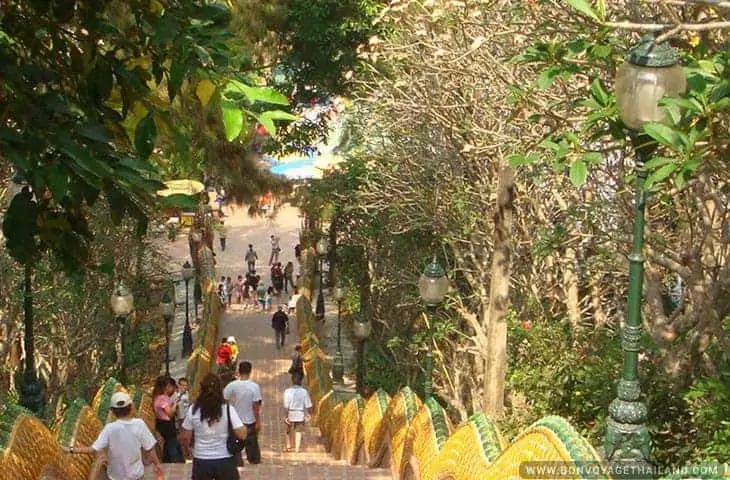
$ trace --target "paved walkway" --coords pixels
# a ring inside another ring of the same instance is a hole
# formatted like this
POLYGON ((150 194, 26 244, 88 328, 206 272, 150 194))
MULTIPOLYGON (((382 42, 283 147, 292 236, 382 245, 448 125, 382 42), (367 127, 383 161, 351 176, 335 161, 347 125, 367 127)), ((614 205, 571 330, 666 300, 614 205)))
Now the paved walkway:
MULTIPOLYGON (((283 453, 284 433, 282 398, 284 390, 291 384, 289 376, 286 372, 290 364, 290 358, 296 338, 288 337, 286 347, 280 350, 276 349, 270 322, 270 313, 262 313, 253 308, 245 308, 235 305, 220 318, 219 337, 232 335, 237 338, 240 350, 238 359, 251 361, 254 367, 252 378, 261 385, 264 399, 262 420, 263 424, 259 439, 263 459, 260 465, 247 465, 240 469, 242 479, 296 479, 337 480, 341 479, 364 480, 384 480, 392 478, 388 469, 371 469, 361 466, 351 466, 345 462, 335 460, 326 452, 318 430, 311 426, 307 428, 303 445, 303 451, 299 453, 283 453)), ((274 231, 281 236, 282 253, 279 260, 285 263, 293 259, 293 246, 297 240, 299 221, 294 208, 288 208, 281 212, 276 223, 258 219, 250 219, 240 210, 234 216, 227 219, 229 248, 224 252, 217 252, 218 276, 226 275, 234 277, 245 270, 244 253, 249 243, 254 243, 263 262, 260 271, 265 285, 270 284, 268 267, 264 266, 268 260, 268 237, 274 231)), ((167 479, 189 479, 191 464, 179 465, 167 465, 167 479)), ((282 295, 279 303, 287 303, 288 297, 282 295)), ((176 356, 172 370, 176 370, 179 360, 176 356)), ((291 325, 291 332, 297 332, 294 320, 291 325)), ((148 473, 147 478, 154 478, 148 473)))

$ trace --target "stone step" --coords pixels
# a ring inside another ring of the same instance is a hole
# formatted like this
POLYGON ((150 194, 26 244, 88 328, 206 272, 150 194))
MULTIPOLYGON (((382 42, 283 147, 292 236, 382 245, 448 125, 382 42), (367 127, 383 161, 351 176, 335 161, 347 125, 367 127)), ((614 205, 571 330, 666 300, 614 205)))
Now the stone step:
MULTIPOLYGON (((328 459, 330 464, 313 464, 309 456, 297 458, 297 454, 288 454, 285 458, 278 460, 279 464, 248 465, 238 469, 242 480, 341 480, 388 480, 392 478, 389 469, 371 469, 364 466, 351 466, 328 459)), ((192 472, 192 463, 184 464, 165 464, 165 480, 190 480, 192 472)), ((148 468, 143 480, 154 480, 155 476, 151 468, 148 468)))

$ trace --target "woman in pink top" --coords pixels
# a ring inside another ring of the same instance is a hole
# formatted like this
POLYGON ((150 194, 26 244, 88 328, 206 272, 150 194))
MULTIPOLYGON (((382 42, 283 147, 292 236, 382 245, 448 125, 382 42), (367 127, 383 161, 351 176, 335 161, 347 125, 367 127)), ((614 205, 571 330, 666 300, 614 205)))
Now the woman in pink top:
POLYGON ((178 439, 175 421, 175 416, 177 408, 177 404, 172 402, 171 396, 176 390, 176 383, 171 377, 161 376, 156 381, 153 391, 153 403, 156 419, 156 429, 163 440, 163 448, 162 463, 184 463, 185 461, 181 446, 178 439))

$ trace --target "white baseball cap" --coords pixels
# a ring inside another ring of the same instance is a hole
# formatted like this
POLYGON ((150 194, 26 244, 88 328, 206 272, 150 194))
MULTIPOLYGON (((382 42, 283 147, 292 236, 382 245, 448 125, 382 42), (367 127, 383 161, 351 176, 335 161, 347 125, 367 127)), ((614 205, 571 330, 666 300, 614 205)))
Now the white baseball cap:
POLYGON ((120 391, 113 394, 110 401, 110 408, 123 408, 132 405, 132 400, 129 394, 125 392, 120 391))
POLYGON ((227 342, 230 343, 236 343, 236 340, 234 336, 230 336, 227 338, 227 342))

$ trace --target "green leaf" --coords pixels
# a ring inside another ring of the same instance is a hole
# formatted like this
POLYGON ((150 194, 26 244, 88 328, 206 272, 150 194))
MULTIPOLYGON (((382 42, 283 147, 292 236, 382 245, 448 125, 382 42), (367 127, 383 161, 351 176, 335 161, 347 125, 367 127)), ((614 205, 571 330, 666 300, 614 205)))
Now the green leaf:
POLYGON ((599 152, 586 152, 581 156, 581 160, 586 164, 595 164, 599 163, 603 161, 603 155, 599 152))
POLYGON ((112 71, 108 64, 100 61, 93 69, 90 74, 89 81, 92 96, 99 102, 103 101, 109 98, 114 84, 114 79, 112 71))
POLYGON ((89 154, 89 151, 80 147, 76 144, 69 141, 63 141, 58 146, 59 150, 73 160, 70 165, 83 179, 92 185, 96 185, 97 181, 89 177, 85 173, 90 173, 100 179, 104 179, 108 177, 111 171, 108 165, 89 154), (79 170, 73 167, 81 167, 79 170))
POLYGON ((206 49, 196 44, 194 47, 195 52, 203 66, 207 67, 212 65, 214 62, 211 56, 206 49))
POLYGON ((101 142, 108 143, 112 141, 112 139, 105 127, 101 124, 97 123, 88 123, 81 126, 78 130, 79 134, 87 138, 101 142))
POLYGON ((587 16, 597 21, 602 21, 597 14, 586 0, 566 0, 567 3, 572 7, 587 16))
POLYGON ((548 89, 553 84, 555 80, 561 72, 558 67, 549 67, 541 72, 538 77, 536 83, 539 89, 548 89))
POLYGON ((149 112, 137 125, 135 132, 135 148, 141 159, 147 159, 152 153, 157 135, 157 130, 152 112, 149 112))
POLYGON ((507 159, 508 163, 511 168, 517 168, 521 166, 530 164, 531 160, 526 156, 518 154, 508 155, 507 159))
POLYGON ((67 173, 59 163, 55 162, 44 170, 44 175, 46 183, 50 189, 54 199, 59 204, 68 191, 69 182, 69 178, 67 173))
POLYGON ((168 81, 168 95, 171 101, 173 100, 183 83, 187 70, 187 58, 181 58, 177 56, 173 58, 171 63, 168 81))
POLYGON ((687 181, 687 177, 689 172, 685 171, 681 171, 675 178, 674 180, 675 186, 677 189, 681 189, 686 185, 687 181))
POLYGON ((644 168, 650 171, 655 169, 666 164, 673 163, 675 162, 675 159, 666 157, 653 157, 645 163, 644 168))
POLYGON ((703 157, 698 155, 691 158, 687 160, 682 163, 682 169, 689 171, 693 171, 697 169, 703 162, 703 157))
POLYGON ((569 42, 566 46, 569 52, 565 57, 570 58, 577 56, 586 51, 586 50, 591 44, 587 40, 583 39, 580 39, 569 42))
POLYGON ((231 16, 231 11, 226 6, 219 3, 211 3, 213 4, 204 5, 199 12, 199 18, 211 21, 218 26, 225 26, 230 22, 231 16))
POLYGON ((222 105, 221 107, 224 125, 226 133, 226 137, 228 141, 232 141, 240 135, 243 127, 243 113, 240 108, 229 105, 222 105))
POLYGON ((701 104, 694 99, 677 97, 664 97, 659 100, 658 104, 661 106, 674 105, 686 110, 688 110, 694 113, 701 113, 703 109, 702 108, 701 104))
POLYGON ((610 47, 606 45, 596 45, 589 49, 590 55, 598 59, 604 59, 610 56, 612 51, 610 47))
POLYGON ((152 39, 152 44, 163 44, 170 43, 173 41, 180 31, 180 24, 173 14, 167 12, 158 20, 154 26, 154 35, 152 39))
POLYGON ((676 170, 678 166, 674 163, 664 165, 660 168, 650 174, 646 181, 645 186, 647 190, 652 188, 655 184, 660 182, 664 180, 672 174, 676 170))
POLYGON ((287 97, 274 89, 270 87, 255 87, 236 80, 233 80, 229 82, 224 91, 229 92, 242 93, 251 104, 258 102, 282 105, 288 105, 289 103, 287 97))
POLYGON ((273 120, 289 121, 293 121, 298 120, 296 116, 290 113, 284 111, 278 110, 272 110, 270 111, 266 111, 260 114, 258 118, 267 118, 273 120))
POLYGON ((658 142, 664 145, 675 149, 681 151, 687 146, 688 140, 682 133, 667 126, 659 123, 651 123, 644 125, 644 132, 658 142))
POLYGON ((586 164, 581 160, 576 160, 571 165, 569 173, 569 177, 572 183, 577 187, 581 187, 585 182, 587 175, 587 171, 586 164))
POLYGON ((609 94, 605 90, 601 84, 600 80, 597 77, 591 84, 591 94, 593 98, 600 106, 604 107, 608 105, 609 99, 609 94))

